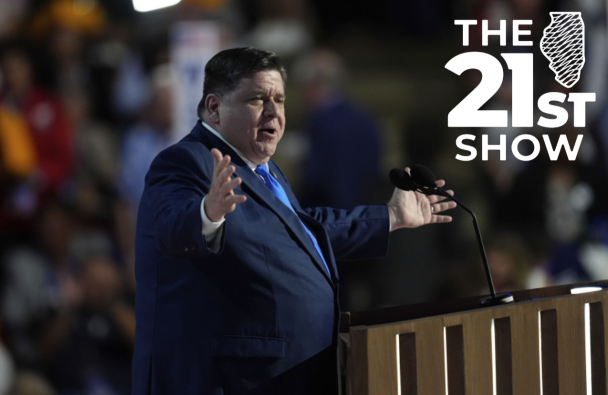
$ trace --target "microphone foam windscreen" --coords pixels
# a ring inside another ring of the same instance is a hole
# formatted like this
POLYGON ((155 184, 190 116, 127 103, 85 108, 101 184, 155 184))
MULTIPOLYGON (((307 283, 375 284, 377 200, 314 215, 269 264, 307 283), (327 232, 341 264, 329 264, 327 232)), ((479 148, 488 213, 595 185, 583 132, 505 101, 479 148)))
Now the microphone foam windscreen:
POLYGON ((411 176, 402 169, 395 168, 390 171, 389 176, 390 181, 394 186, 398 188, 406 191, 410 191, 416 189, 416 186, 411 176))
POLYGON ((415 164, 417 165, 412 166, 411 172, 411 176, 415 182, 425 187, 434 188, 436 187, 435 181, 435 177, 431 170, 424 166, 419 164, 415 164))

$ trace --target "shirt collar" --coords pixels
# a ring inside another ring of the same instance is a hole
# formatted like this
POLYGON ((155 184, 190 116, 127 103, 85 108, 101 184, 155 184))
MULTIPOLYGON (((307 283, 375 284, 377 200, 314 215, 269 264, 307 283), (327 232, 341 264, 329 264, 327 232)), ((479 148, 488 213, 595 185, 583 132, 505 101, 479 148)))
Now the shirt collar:
POLYGON ((228 142, 227 142, 225 138, 210 126, 204 122, 202 121, 201 120, 202 125, 208 130, 225 143, 236 152, 239 156, 248 166, 251 170, 255 171, 255 170, 258 166, 258 165, 246 158, 241 152, 228 142))

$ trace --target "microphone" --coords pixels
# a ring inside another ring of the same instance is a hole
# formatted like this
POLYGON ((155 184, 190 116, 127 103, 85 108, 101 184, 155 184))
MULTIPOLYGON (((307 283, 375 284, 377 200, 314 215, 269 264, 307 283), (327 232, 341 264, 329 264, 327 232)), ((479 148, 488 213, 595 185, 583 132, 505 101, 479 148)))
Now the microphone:
POLYGON ((443 196, 453 201, 471 215, 476 234, 481 257, 483 262, 487 280, 491 295, 479 301, 481 306, 492 306, 510 303, 514 302, 513 295, 506 293, 500 294, 496 294, 481 234, 475 214, 465 205, 456 198, 447 193, 443 188, 437 186, 435 182, 435 177, 431 170, 422 165, 417 164, 411 167, 411 177, 404 171, 398 172, 399 168, 391 170, 389 177, 394 186, 400 189, 406 190, 414 190, 429 195, 438 195, 443 196), (401 186, 408 186, 414 184, 411 189, 401 188, 401 186))
POLYGON ((422 169, 417 168, 415 164, 411 170, 412 176, 402 169, 394 168, 389 172, 389 178, 392 184, 399 189, 407 191, 416 191, 428 195, 438 195, 443 196, 441 193, 435 190, 436 186, 434 182, 435 177, 429 169, 423 166, 422 169))
POLYGON ((422 186, 429 188, 436 188, 435 177, 431 170, 426 167, 422 165, 417 164, 411 167, 411 172, 412 178, 422 186))
POLYGON ((403 190, 408 191, 416 190, 418 188, 411 176, 402 169, 394 168, 389 172, 389 178, 392 184, 396 187, 403 190))

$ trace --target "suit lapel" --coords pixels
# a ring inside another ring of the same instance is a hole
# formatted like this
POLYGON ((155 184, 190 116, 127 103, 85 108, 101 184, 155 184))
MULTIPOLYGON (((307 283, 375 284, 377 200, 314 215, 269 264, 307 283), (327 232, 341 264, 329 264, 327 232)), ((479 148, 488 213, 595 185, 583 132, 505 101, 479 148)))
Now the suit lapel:
MULTIPOLYGON (((288 184, 283 175, 278 177, 275 177, 284 189, 289 200, 303 223, 307 223, 308 228, 313 232, 317 238, 317 241, 323 252, 323 245, 327 246, 324 258, 331 273, 332 279, 338 279, 337 268, 335 261, 331 252, 330 243, 326 233, 324 229, 315 232, 315 227, 323 227, 320 224, 307 214, 301 210, 299 203, 289 184, 288 184), (320 240, 325 239, 325 243, 320 240)), ((281 174, 281 173, 277 166, 273 161, 269 161, 269 167, 272 174, 281 174)), ((317 265, 326 273, 325 267, 320 259, 318 259, 318 254, 314 253, 313 257, 317 258, 316 261, 317 265)), ((311 247, 314 251, 314 246, 311 247)))
MULTIPOLYGON (((229 154, 232 160, 231 163, 236 169, 234 174, 243 180, 241 187, 246 190, 251 194, 257 197, 280 218, 292 231, 300 244, 312 258, 316 266, 324 275, 330 284, 334 286, 333 282, 297 215, 293 212, 271 192, 258 175, 252 171, 236 152, 225 143, 210 132, 199 122, 192 132, 193 136, 204 144, 209 149, 214 148, 218 148, 223 155, 229 154)), ((295 210, 296 206, 290 196, 290 201, 295 210)), ((330 267, 330 258, 326 256, 326 261, 330 267)), ((284 189, 287 191, 285 184, 279 180, 284 189)))
POLYGON ((303 226, 296 214, 287 207, 284 203, 280 201, 264 183, 247 165, 238 167, 234 173, 243 179, 243 186, 247 188, 249 193, 257 196, 288 226, 295 235, 301 245, 313 259, 316 266, 325 276, 330 283, 333 283, 326 269, 303 226))

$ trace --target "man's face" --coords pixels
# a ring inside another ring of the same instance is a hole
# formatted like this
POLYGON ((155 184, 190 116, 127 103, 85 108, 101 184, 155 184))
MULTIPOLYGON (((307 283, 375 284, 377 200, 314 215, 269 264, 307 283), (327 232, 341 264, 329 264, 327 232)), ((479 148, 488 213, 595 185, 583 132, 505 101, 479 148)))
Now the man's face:
POLYGON ((275 152, 277 144, 283 136, 285 125, 285 114, 284 105, 285 97, 282 78, 277 70, 255 72, 242 80, 236 90, 222 97, 218 109, 219 115, 218 132, 231 144, 250 160, 259 165, 266 163, 275 152))

